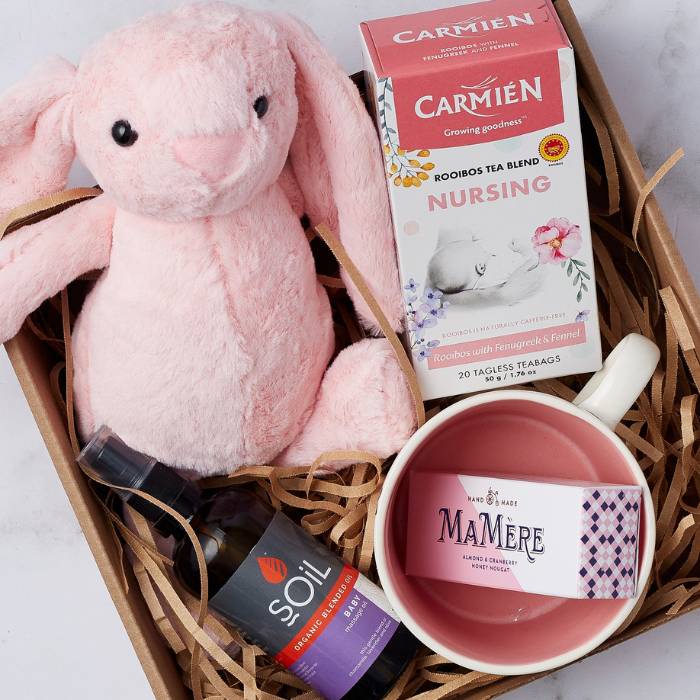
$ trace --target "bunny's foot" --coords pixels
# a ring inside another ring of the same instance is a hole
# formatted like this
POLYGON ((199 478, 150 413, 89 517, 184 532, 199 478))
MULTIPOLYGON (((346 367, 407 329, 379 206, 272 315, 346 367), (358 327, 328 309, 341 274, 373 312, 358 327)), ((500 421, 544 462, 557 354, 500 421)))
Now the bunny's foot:
POLYGON ((415 429, 416 421, 410 391, 388 341, 381 339, 366 339, 350 346, 341 352, 326 372, 313 410, 307 422, 290 446, 275 460, 276 464, 290 466, 310 464, 324 452, 336 450, 359 450, 371 452, 381 458, 386 458, 400 449, 415 429))

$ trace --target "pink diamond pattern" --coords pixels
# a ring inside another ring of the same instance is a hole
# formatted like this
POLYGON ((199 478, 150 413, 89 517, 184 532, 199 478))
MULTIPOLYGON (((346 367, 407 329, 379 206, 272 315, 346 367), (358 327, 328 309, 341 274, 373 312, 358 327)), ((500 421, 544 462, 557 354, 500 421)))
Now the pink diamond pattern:
POLYGON ((592 487, 584 489, 583 502, 583 522, 581 540, 578 597, 594 599, 621 599, 634 597, 636 588, 636 571, 641 490, 621 487, 613 488, 601 488, 592 487))

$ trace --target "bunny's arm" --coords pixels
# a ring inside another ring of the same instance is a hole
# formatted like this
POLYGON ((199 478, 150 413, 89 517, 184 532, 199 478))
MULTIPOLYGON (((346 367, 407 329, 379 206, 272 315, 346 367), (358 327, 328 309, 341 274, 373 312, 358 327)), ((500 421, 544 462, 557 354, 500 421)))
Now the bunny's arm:
POLYGON ((28 226, 8 235, 0 241, 0 343, 15 336, 27 316, 45 300, 57 293, 69 283, 84 273, 107 266, 109 262, 115 206, 104 194, 91 200, 74 206, 44 221, 28 226))

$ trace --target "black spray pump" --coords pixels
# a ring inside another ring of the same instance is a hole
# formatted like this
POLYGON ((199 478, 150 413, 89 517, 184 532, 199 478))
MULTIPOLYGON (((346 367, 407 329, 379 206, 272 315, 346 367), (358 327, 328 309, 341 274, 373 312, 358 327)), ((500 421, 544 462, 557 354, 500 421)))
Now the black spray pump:
MULTIPOLYGON (((419 643, 401 623, 380 588, 344 562, 287 517, 250 492, 235 486, 203 499, 198 487, 155 459, 130 448, 107 428, 102 426, 77 458, 87 473, 113 486, 139 490, 169 506, 189 521, 204 551, 210 590, 209 606, 226 618, 247 637, 329 700, 377 700, 390 690, 416 652, 419 643)), ((173 535, 177 543, 173 556, 173 570, 180 582, 196 596, 200 595, 198 562, 192 543, 176 520, 157 506, 131 492, 115 489, 116 493, 165 536, 173 535)))
MULTIPOLYGON (((192 517, 201 504, 200 491, 196 486, 153 458, 131 449, 107 427, 103 426, 94 434, 77 459, 88 473, 92 472, 100 479, 114 486, 143 491, 167 505, 187 519, 192 517)), ((157 506, 128 491, 114 488, 118 496, 146 518, 161 535, 166 536, 181 534, 182 529, 175 519, 157 506)))

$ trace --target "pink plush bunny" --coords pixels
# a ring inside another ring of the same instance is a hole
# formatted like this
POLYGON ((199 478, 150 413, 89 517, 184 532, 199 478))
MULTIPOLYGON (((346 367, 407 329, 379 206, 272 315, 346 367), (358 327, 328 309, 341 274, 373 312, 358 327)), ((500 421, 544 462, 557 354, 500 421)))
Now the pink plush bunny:
MULTIPOLYGON (((203 475, 230 472, 242 464, 307 464, 326 449, 363 449, 386 457, 401 447, 415 426, 409 391, 387 341, 373 338, 349 346, 327 367, 335 346, 328 296, 317 281, 310 249, 292 202, 301 202, 313 223, 326 223, 335 230, 397 330, 403 314, 382 165, 376 135, 354 86, 306 27, 293 18, 246 10, 224 3, 210 2, 147 18, 107 36, 86 55, 77 69, 61 59, 52 62, 0 97, 0 211, 63 187, 76 153, 104 189, 103 195, 8 236, 0 242, 0 342, 15 335, 28 314, 78 276, 93 269, 106 268, 86 300, 74 328, 75 394, 81 435, 86 436, 98 425, 107 424, 132 446, 170 464, 203 475)), ((363 323, 374 329, 372 313, 346 278, 352 300, 363 323)))

